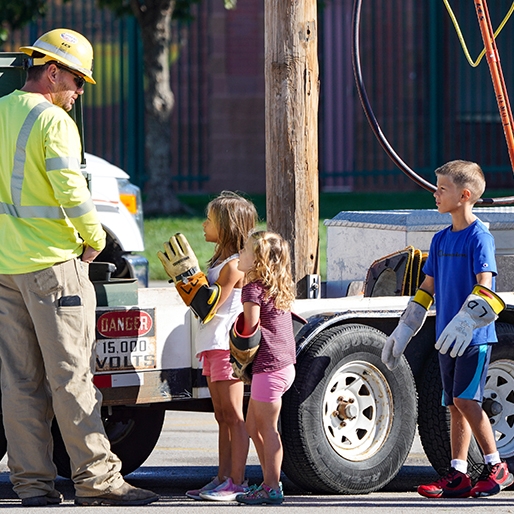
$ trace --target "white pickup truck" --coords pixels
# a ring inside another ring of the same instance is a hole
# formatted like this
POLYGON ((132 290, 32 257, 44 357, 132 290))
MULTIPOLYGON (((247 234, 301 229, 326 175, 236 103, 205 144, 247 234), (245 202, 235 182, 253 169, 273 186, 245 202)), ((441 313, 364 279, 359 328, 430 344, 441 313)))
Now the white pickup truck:
POLYGON ((122 278, 136 278, 141 287, 148 287, 148 262, 146 258, 136 252, 144 252, 144 236, 142 200, 139 187, 131 183, 129 175, 120 168, 95 155, 85 153, 85 171, 89 178, 90 190, 102 224, 107 234, 107 240, 106 247, 98 257, 98 261, 113 263, 116 267, 111 276, 122 278))

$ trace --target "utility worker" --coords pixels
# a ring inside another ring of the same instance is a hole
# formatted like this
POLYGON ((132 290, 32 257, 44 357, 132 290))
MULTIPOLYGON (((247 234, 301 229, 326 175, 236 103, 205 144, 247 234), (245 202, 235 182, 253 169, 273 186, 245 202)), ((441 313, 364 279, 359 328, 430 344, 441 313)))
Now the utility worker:
POLYGON ((66 29, 55 29, 44 34, 32 45, 20 49, 30 56, 25 86, 0 99, 0 355, 3 422, 8 445, 8 465, 14 490, 21 499, 23 506, 43 506, 60 503, 64 498, 55 488, 56 469, 53 463, 51 425, 55 414, 70 458, 77 505, 143 505, 159 499, 153 492, 133 487, 125 482, 120 472, 122 462, 111 452, 101 419, 101 395, 92 382, 93 345, 95 340, 95 293, 88 276, 88 266, 105 246, 105 235, 80 168, 81 142, 76 124, 67 113, 84 90, 84 82, 95 84, 92 74, 93 50, 88 40, 79 33, 66 29))

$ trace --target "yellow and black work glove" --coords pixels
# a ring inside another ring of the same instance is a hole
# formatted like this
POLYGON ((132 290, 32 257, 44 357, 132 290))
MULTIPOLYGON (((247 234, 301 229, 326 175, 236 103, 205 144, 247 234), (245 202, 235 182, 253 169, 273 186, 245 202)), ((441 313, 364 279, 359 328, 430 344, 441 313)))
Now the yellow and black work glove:
POLYGON ((203 323, 207 323, 214 316, 221 293, 221 287, 216 283, 210 287, 206 275, 200 269, 197 257, 183 234, 177 233, 164 243, 164 253, 159 251, 157 255, 170 279, 175 283, 177 291, 187 306, 190 306, 195 314, 203 323))
POLYGON ((244 324, 244 314, 242 311, 236 319, 230 330, 229 335, 230 360, 233 370, 233 376, 238 378, 246 384, 250 384, 252 375, 252 363, 256 355, 260 345, 262 333, 261 335, 260 321, 251 334, 243 335, 241 334, 244 324))
POLYGON ((476 284, 472 292, 466 299, 460 310, 448 324, 439 337, 434 347, 442 354, 446 354, 448 350, 452 347, 450 355, 453 358, 461 356, 472 341, 473 333, 474 329, 486 326, 493 322, 498 318, 498 314, 505 308, 505 304, 501 298, 494 292, 484 286, 476 284))
POLYGON ((200 271, 198 260, 194 252, 183 234, 177 233, 166 242, 163 245, 165 253, 159 251, 157 254, 167 274, 175 284, 196 274, 200 271))

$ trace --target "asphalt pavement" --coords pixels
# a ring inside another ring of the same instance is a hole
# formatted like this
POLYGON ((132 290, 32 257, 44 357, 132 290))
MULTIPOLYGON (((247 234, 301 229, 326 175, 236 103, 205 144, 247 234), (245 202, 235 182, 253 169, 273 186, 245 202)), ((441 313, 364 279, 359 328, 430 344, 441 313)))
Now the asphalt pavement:
MULTIPOLYGON (((156 514, 161 512, 190 513, 227 513, 235 509, 240 514, 243 509, 251 509, 252 513, 263 512, 272 508, 263 506, 245 507, 234 503, 200 502, 188 499, 184 494, 186 490, 198 487, 206 483, 216 474, 217 454, 217 426, 212 413, 168 412, 161 436, 154 451, 144 465, 125 478, 134 485, 150 489, 161 495, 160 501, 144 507, 75 507, 73 486, 70 480, 58 478, 56 484, 65 497, 65 502, 59 506, 35 508, 38 513, 76 513, 92 514, 106 509, 109 514, 121 513, 156 514)), ((382 491, 365 495, 316 495, 300 490, 284 476, 283 480, 286 498, 280 509, 301 509, 305 514, 326 512, 330 509, 343 509, 348 514, 423 513, 423 509, 429 509, 431 513, 514 513, 514 491, 505 491, 498 495, 487 499, 429 500, 418 495, 415 490, 419 483, 429 482, 437 476, 425 456, 417 437, 409 457, 398 475, 382 491)), ((22 512, 35 510, 26 508, 20 509, 21 503, 11 489, 5 458, 0 462, 0 512, 22 512)), ((247 474, 251 484, 261 482, 261 474, 256 454, 252 446, 249 456, 247 474)))

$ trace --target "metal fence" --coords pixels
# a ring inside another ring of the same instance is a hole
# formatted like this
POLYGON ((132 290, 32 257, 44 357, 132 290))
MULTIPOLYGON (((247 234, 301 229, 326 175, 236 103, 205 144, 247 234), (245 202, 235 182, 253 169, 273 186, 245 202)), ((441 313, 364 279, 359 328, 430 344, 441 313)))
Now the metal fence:
MULTIPOLYGON (((442 0, 368 0, 363 3, 361 27, 361 55, 368 94, 382 129, 401 157, 421 175, 433 182, 433 170, 446 161, 460 158, 478 161, 486 172, 489 188, 513 188, 513 178, 489 72, 485 60, 475 69, 468 65, 442 0)), ((85 98, 85 150, 98 154, 126 169, 136 183, 144 183, 144 91, 142 50, 138 27, 133 18, 118 19, 110 11, 98 9, 93 0, 66 2, 48 0, 48 15, 25 30, 14 33, 4 50, 15 50, 22 44, 32 43, 42 32, 58 26, 66 26, 81 32, 94 43, 97 86, 87 86, 85 98)), ((319 16, 321 88, 320 117, 320 188, 327 190, 365 190, 408 189, 414 186, 388 159, 371 132, 357 98, 351 66, 351 21, 353 0, 326 0, 319 16)), ((176 101, 172 121, 172 171, 178 191, 202 191, 209 174, 208 152, 209 84, 209 18, 212 0, 205 0, 195 7, 195 21, 187 28, 175 28, 175 39, 171 49, 171 79, 176 101)), ((482 44, 473 2, 466 0, 451 0, 452 4, 473 57, 480 53, 482 44)), ((497 40, 508 89, 514 99, 514 64, 511 54, 514 20, 510 20, 497 40)), ((498 26, 511 4, 511 0, 496 0, 489 5, 494 27, 498 26)))
MULTIPOLYGON (((94 66, 95 86, 85 84, 86 92, 83 98, 84 114, 84 143, 86 151, 99 155, 125 169, 137 184, 142 185, 145 179, 144 164, 144 87, 142 45, 137 23, 133 17, 117 18, 110 10, 97 8, 94 0, 86 0, 62 3, 58 0, 49 0, 47 15, 23 30, 14 32, 2 50, 17 51, 19 46, 32 43, 43 33, 57 27, 71 28, 83 34, 93 43, 95 52, 94 66)), ((172 119, 172 168, 177 190, 199 190, 206 179, 205 153, 202 149, 206 139, 207 86, 205 56, 208 45, 208 35, 206 26, 208 15, 208 5, 201 9, 194 8, 195 22, 191 27, 174 26, 174 38, 170 49, 171 69, 171 86, 176 98, 172 119)))

